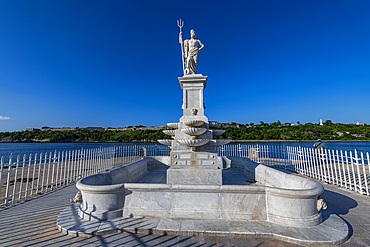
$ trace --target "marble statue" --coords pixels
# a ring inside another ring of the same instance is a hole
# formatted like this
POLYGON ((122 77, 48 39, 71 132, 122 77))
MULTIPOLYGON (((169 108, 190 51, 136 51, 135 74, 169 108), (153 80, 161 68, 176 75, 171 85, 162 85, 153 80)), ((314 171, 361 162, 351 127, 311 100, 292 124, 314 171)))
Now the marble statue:
POLYGON ((180 18, 180 25, 178 22, 178 26, 180 27, 179 39, 179 43, 181 44, 183 60, 183 64, 184 74, 197 74, 198 61, 199 55, 199 51, 203 49, 204 49, 204 45, 200 40, 196 39, 196 34, 193 28, 190 32, 191 36, 191 39, 182 40, 182 33, 181 29, 183 25, 183 23, 180 18), (186 70, 184 67, 185 64, 186 70))

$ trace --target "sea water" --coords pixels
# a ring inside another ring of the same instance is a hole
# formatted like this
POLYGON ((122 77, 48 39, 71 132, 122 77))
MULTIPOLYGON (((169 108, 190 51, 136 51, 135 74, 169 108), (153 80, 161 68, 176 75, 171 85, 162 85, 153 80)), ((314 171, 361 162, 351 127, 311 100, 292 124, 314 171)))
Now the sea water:
MULTIPOLYGON (((77 150, 86 149, 103 148, 116 146, 129 145, 156 145, 161 146, 161 144, 151 143, 0 143, 0 157, 4 156, 5 160, 8 159, 11 154, 15 157, 19 154, 22 158, 25 153, 27 156, 37 154, 48 152, 48 153, 57 151, 57 152, 77 150)), ((366 153, 366 152, 370 152, 370 141, 362 142, 355 142, 351 141, 343 142, 334 142, 323 142, 326 149, 349 151, 355 152, 354 151, 366 153)), ((253 145, 278 146, 292 146, 297 147, 299 146, 312 148, 314 143, 315 142, 254 142, 250 143, 232 143, 228 145, 253 145)))

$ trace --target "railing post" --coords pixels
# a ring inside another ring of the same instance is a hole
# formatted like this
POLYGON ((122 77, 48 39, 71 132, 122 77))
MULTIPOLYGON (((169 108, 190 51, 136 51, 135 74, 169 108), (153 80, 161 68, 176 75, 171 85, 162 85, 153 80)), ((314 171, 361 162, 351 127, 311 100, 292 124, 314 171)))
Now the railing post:
MULTIPOLYGON (((347 151, 345 151, 345 155, 347 167, 349 182, 350 190, 353 190, 352 185, 353 172, 352 174, 350 171, 350 169, 348 159, 347 151)), ((353 169, 353 164, 352 167, 353 169)))
POLYGON ((0 194, 1 196, 2 184, 3 171, 4 161, 4 156, 1 157, 0 170, 0 194))
POLYGON ((336 156, 334 150, 332 150, 333 164, 335 176, 336 185, 339 186, 338 171, 336 164, 337 162, 336 163, 336 158, 335 158, 336 156))
MULTIPOLYGON (((368 151, 367 154, 367 164, 369 172, 370 175, 370 159, 368 151)), ((369 192, 368 195, 369 196, 370 196, 369 192)))
POLYGON ((357 151, 355 148, 355 160, 357 168, 358 175, 359 185, 359 193, 363 194, 363 187, 361 177, 359 166, 358 159, 357 151))
POLYGON ((312 148, 308 148, 308 151, 311 163, 313 170, 315 180, 316 179, 318 179, 319 174, 318 169, 318 165, 317 167, 316 161, 313 150, 312 148))
POLYGON ((19 191, 19 195, 18 200, 21 200, 21 196, 23 191, 22 192, 23 184, 24 175, 24 171, 26 164, 26 154, 24 154, 23 157, 22 169, 21 178, 21 182, 19 191))
POLYGON ((29 157, 29 161, 27 171, 27 179, 26 183, 25 198, 29 197, 28 196, 29 187, 30 171, 32 163, 32 154, 30 154, 29 157))
POLYGON ((67 184, 66 183, 66 177, 68 164, 67 166, 67 160, 68 152, 66 151, 64 152, 63 150, 62 155, 62 163, 64 159, 63 171, 62 169, 63 173, 63 185, 67 184))
POLYGON ((319 154, 318 150, 313 149, 313 151, 315 155, 315 159, 317 160, 318 168, 320 172, 321 180, 324 181, 325 181, 324 169, 320 153, 319 154))
POLYGON ((320 156, 320 161, 321 159, 322 165, 324 170, 325 182, 328 182, 329 184, 330 172, 329 165, 327 161, 327 151, 328 150, 324 149, 324 152, 318 151, 320 156))
POLYGON ((58 187, 58 182, 60 181, 59 179, 61 172, 62 166, 60 156, 61 155, 60 151, 58 152, 57 163, 56 173, 55 182, 55 186, 58 187))
POLYGON ((18 176, 19 162, 20 157, 18 154, 17 158, 17 162, 16 165, 15 174, 13 187, 12 202, 13 204, 15 200, 16 191, 16 188, 18 176))
POLYGON ((43 192, 44 188, 44 184, 45 174, 47 159, 47 152, 45 152, 44 162, 43 171, 42 181, 41 186, 42 186, 41 188, 41 192, 43 192))
POLYGON ((369 191, 367 179, 365 165, 362 151, 361 154, 361 158, 363 170, 364 176, 364 180, 366 192, 366 195, 369 195, 369 191))
MULTIPOLYGON (((344 181, 345 185, 345 188, 349 189, 348 188, 347 182, 348 178, 347 178, 349 174, 347 172, 347 176, 346 174, 345 163, 342 150, 341 149, 340 153, 342 165, 344 181)), ((348 169, 348 164, 347 167, 348 169)))
POLYGON ((79 153, 78 160, 79 158, 79 168, 78 177, 79 179, 82 178, 82 169, 83 161, 84 149, 82 148, 79 153))
POLYGON ((31 191, 31 197, 34 193, 34 190, 35 180, 37 165, 37 154, 36 152, 35 156, 33 168, 32 182, 31 191))
POLYGON ((336 153, 338 165, 338 170, 340 182, 340 186, 343 187, 343 181, 341 168, 340 163, 341 165, 339 154, 337 149, 336 152, 336 153))
POLYGON ((51 182, 50 187, 52 191, 54 188, 54 183, 55 175, 54 177, 55 172, 56 158, 57 160, 56 155, 56 150, 55 150, 53 158, 53 161, 52 174, 51 182))
MULTIPOLYGON (((71 182, 71 175, 69 174, 72 174, 71 169, 71 151, 69 151, 68 154, 67 170, 66 178, 66 182, 67 184, 71 182)), ((67 162, 67 158, 66 156, 66 160, 67 162)))
POLYGON ((8 170, 7 183, 5 191, 5 207, 8 203, 9 194, 10 184, 11 173, 12 161, 12 153, 9 158, 8 170))

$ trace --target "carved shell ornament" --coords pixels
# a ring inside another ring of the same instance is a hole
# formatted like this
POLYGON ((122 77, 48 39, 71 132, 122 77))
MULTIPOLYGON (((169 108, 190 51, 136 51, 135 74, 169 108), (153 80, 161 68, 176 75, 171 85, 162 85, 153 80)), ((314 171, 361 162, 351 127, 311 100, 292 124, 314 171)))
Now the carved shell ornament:
POLYGON ((188 135, 193 136, 197 136, 205 133, 208 130, 205 128, 184 128, 180 130, 182 131, 182 132, 188 135))
POLYGON ((209 124, 209 128, 217 128, 221 126, 221 123, 216 122, 214 121, 210 121, 209 124))
POLYGON ((198 127, 204 124, 204 121, 200 120, 187 120, 183 122, 185 125, 192 127, 198 127))
POLYGON ((171 146, 172 144, 172 140, 167 139, 165 140, 158 140, 158 142, 164 145, 171 146))
POLYGON ((167 135, 174 136, 175 136, 175 130, 163 130, 163 133, 167 135))
POLYGON ((178 127, 178 123, 167 123, 167 125, 168 127, 177 129, 178 127))
POLYGON ((194 140, 188 139, 181 139, 177 140, 179 143, 185 145, 189 147, 197 147, 206 145, 209 141, 209 139, 198 139, 194 140))

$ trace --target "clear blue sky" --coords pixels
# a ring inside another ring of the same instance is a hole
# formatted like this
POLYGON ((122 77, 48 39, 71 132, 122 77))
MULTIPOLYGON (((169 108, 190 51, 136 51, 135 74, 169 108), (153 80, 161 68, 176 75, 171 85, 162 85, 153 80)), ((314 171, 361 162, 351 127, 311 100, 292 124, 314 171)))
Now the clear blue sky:
POLYGON ((121 127, 132 125, 156 126, 178 121, 182 114, 182 93, 177 77, 182 76, 181 54, 176 19, 184 19, 184 38, 189 38, 191 28, 197 32, 197 36, 205 45, 205 49, 200 52, 198 73, 209 76, 205 92, 206 116, 211 120, 245 123, 272 122, 319 122, 319 118, 345 123, 370 123, 370 0, 339 1, 323 1, 122 1, 40 0, 28 1, 1 0, 0 8, 0 131, 14 131, 32 127, 95 126, 121 127))

